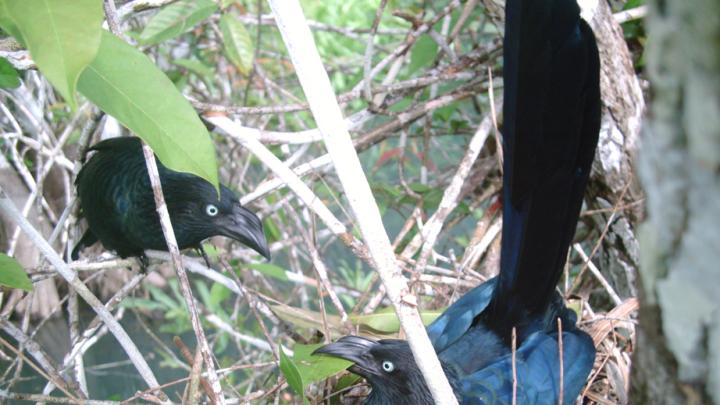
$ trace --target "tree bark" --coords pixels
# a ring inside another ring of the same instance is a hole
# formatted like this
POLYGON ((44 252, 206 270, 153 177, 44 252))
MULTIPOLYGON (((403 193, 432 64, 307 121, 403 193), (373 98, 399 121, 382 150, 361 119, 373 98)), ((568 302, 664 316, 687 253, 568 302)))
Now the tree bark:
POLYGON ((641 309, 637 348, 634 361, 631 403, 676 404, 720 403, 720 302, 717 291, 720 281, 720 180, 720 17, 720 3, 714 0, 649 0, 647 60, 653 99, 639 154, 640 177, 646 191, 648 216, 639 233, 641 250, 640 283, 641 309))

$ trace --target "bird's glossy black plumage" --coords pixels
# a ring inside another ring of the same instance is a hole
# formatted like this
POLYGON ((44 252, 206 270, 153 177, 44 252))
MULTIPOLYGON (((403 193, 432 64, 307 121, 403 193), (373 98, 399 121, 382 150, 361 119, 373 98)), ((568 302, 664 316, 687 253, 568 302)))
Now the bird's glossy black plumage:
MULTIPOLYGON (((144 257, 145 249, 167 250, 166 242, 161 229, 140 140, 134 137, 110 138, 91 147, 95 153, 83 166, 75 182, 77 188, 82 214, 87 220, 88 229, 72 251, 72 258, 76 259, 83 248, 100 240, 106 249, 113 250, 121 257, 135 256, 144 257)), ((241 206, 236 195, 226 187, 221 185, 220 199, 215 188, 205 180, 195 175, 173 171, 167 168, 156 159, 164 195, 179 248, 197 248, 203 240, 216 235, 226 236, 241 242, 269 259, 270 255, 261 222, 255 214, 241 206)))
MULTIPOLYGON (((428 333, 458 400, 464 404, 511 404, 513 397, 511 338, 513 329, 517 332, 515 360, 518 404, 557 404, 562 391, 564 405, 574 403, 592 367, 595 351, 591 338, 575 326, 576 317, 555 291, 575 229, 598 138, 600 122, 599 56, 591 28, 580 17, 576 0, 507 0, 504 63, 503 149, 504 153, 503 225, 500 275, 464 295, 428 327, 428 333), (562 322, 563 375, 561 388, 558 319, 562 322)), ((406 342, 395 340, 374 341, 358 337, 345 337, 315 352, 350 359, 354 364, 349 370, 366 378, 373 389, 366 404, 433 404, 432 399, 406 342)))

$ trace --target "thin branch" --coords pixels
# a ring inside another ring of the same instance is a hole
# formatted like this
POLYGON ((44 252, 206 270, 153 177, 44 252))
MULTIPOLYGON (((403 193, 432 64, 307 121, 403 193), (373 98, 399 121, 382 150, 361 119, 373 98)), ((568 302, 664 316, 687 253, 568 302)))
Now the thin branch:
POLYGON ((512 328, 511 343, 511 347, 512 379, 512 405, 517 405, 517 370, 516 359, 517 343, 516 328, 514 327, 512 328))
POLYGON ((291 0, 269 0, 270 5, 314 117, 323 136, 325 143, 366 244, 407 337, 417 363, 437 404, 457 404, 456 397, 444 374, 417 310, 416 299, 409 291, 407 281, 400 272, 388 237, 383 226, 380 214, 344 121, 328 76, 322 63, 299 2, 291 0))
POLYGON ((622 300, 602 274, 585 252, 580 244, 577 243, 573 245, 573 249, 580 255, 583 260, 584 264, 589 268, 591 272, 595 277, 601 284, 605 289, 615 304, 616 306, 621 304, 622 300))
POLYGON ((466 153, 459 165, 457 170, 450 183, 444 192, 440 203, 436 211, 433 215, 425 224, 421 233, 417 234, 413 241, 407 246, 402 255, 409 258, 413 256, 415 250, 420 240, 424 241, 418 261, 415 270, 417 272, 422 272, 427 263, 430 254, 444 223, 447 218, 457 205, 461 190, 493 126, 493 121, 492 117, 488 116, 482 120, 475 134, 468 145, 466 153))
MULTIPOLYGON (((151 389, 156 389, 159 385, 153 373, 142 354, 135 345, 127 333, 100 301, 87 287, 58 255, 53 249, 18 210, 0 186, 0 208, 6 212, 21 228, 57 271, 70 285, 93 309, 108 327, 123 348, 143 379, 151 389)), ((164 393, 160 392, 158 394, 164 397, 164 393)))
POLYGON ((237 123, 224 116, 206 115, 205 119, 220 129, 225 133, 248 149, 271 170, 312 210, 325 225, 361 258, 368 258, 367 248, 350 233, 343 224, 314 193, 309 187, 302 182, 293 171, 282 162, 266 147, 253 137, 247 135, 237 123))
POLYGON ((365 99, 369 102, 372 102, 371 79, 370 75, 372 59, 374 48, 374 41, 381 17, 387 3, 387 0, 381 0, 380 4, 377 8, 375 18, 372 25, 369 38, 367 40, 367 44, 364 59, 364 82, 363 90, 365 99))
POLYGON ((564 374, 563 337, 562 320, 558 316, 557 320, 558 338, 559 367, 559 388, 558 405, 563 405, 564 385, 564 374))
POLYGON ((634 20, 643 18, 647 15, 648 9, 647 5, 643 5, 630 9, 626 10, 613 14, 613 17, 617 23, 621 24, 627 22, 634 20))
POLYGON ((180 289, 189 311, 191 323, 207 369, 208 377, 218 404, 222 405, 226 403, 215 369, 213 356, 203 330, 185 269, 182 262, 176 239, 163 193, 155 157, 150 147, 143 142, 143 151, 159 217, 162 229, 174 269, 178 277, 180 289))

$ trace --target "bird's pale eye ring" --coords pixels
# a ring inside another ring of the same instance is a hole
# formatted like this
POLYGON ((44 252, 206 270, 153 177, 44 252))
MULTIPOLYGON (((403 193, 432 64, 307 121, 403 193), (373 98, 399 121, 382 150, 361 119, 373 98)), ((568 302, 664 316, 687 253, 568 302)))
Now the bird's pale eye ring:
POLYGON ((389 373, 393 371, 394 371, 395 368, 393 363, 391 361, 387 361, 387 360, 382 362, 382 367, 385 372, 389 373))
POLYGON ((214 205, 212 204, 208 204, 206 207, 206 213, 208 216, 215 217, 219 212, 218 208, 214 205))

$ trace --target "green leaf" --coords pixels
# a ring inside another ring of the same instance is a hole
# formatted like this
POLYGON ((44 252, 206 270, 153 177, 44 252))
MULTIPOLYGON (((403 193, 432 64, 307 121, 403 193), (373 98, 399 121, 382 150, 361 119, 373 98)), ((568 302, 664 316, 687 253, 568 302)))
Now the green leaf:
POLYGON ((213 14, 217 9, 217 4, 210 0, 181 0, 165 7, 152 17, 142 32, 139 37, 139 42, 144 45, 153 45, 172 38, 182 34, 189 30, 201 21, 213 14))
POLYGON ((25 46, 23 41, 22 34, 10 16, 8 5, 7 7, 8 0, 0 0, 0 27, 15 38, 21 45, 25 46))
MULTIPOLYGON (((396 314, 391 308, 386 308, 384 309, 372 314, 362 315, 350 315, 350 319, 353 324, 360 325, 364 325, 373 329, 374 330, 385 333, 393 333, 398 332, 400 328, 400 324, 396 314)), ((432 311, 424 311, 420 314, 424 324, 428 325, 439 316, 444 311, 440 310, 436 310, 432 311)))
POLYGON ((13 258, 4 254, 0 254, 0 285, 1 285, 11 288, 20 289, 28 291, 32 291, 32 284, 27 274, 16 260, 13 258))
POLYGON ((137 308, 150 311, 155 310, 163 310, 167 309, 164 305, 153 300, 140 298, 128 297, 120 302, 120 306, 126 308, 137 308))
POLYGON ((17 72, 14 68, 10 62, 3 58, 0 58, 0 88, 17 88, 20 84, 20 80, 17 72))
POLYGON ((305 404, 310 404, 304 395, 304 386, 302 377, 296 365, 292 359, 286 355, 283 347, 281 346, 279 351, 280 359, 280 368, 288 383, 295 393, 302 396, 305 404))
POLYGON ((156 287, 148 287, 148 290, 154 301, 159 304, 164 306, 168 310, 175 308, 177 308, 180 304, 175 301, 168 295, 160 289, 156 287))
POLYGON ((104 31, 100 48, 97 56, 81 75, 78 85, 80 92, 104 111, 114 117, 148 143, 163 164, 173 170, 192 173, 205 179, 218 189, 218 175, 214 146, 205 127, 192 107, 163 72, 158 69, 144 54, 109 33, 104 31))
POLYGON ((195 59, 188 59, 183 58, 179 59, 176 59, 171 62, 174 64, 180 66, 201 77, 206 78, 210 78, 214 76, 214 72, 211 68, 199 61, 195 59))
POLYGON ((210 292, 210 300, 207 304, 209 308, 214 310, 221 309, 221 303, 230 297, 232 293, 230 289, 221 284, 217 283, 213 283, 210 292))
MULTIPOLYGON (((323 317, 321 313, 314 311, 297 308, 284 304, 276 304, 270 306, 272 310, 279 318, 296 326, 303 328, 307 328, 320 330, 324 330, 323 317)), ((341 325, 341 320, 339 316, 335 315, 327 314, 325 318, 333 339, 342 335, 340 333, 341 325)))
POLYGON ((269 263, 251 263, 246 266, 250 268, 258 271, 263 274, 280 280, 287 281, 288 277, 285 269, 279 266, 269 263))
POLYGON ((101 38, 103 13, 101 0, 54 0, 24 0, 20 1, 2 0, 8 17, 16 27, 8 30, 15 35, 19 31, 22 36, 21 41, 28 47, 33 59, 41 71, 62 95, 73 110, 77 107, 75 91, 80 74, 97 54, 101 38))
POLYGON ((411 74, 420 68, 430 63, 432 63, 437 53, 438 46, 432 38, 428 34, 423 34, 417 41, 413 47, 411 53, 409 68, 408 69, 411 74))
POLYGON ((228 58, 238 69, 243 75, 248 75, 252 69, 254 54, 254 49, 251 37, 242 23, 229 14, 225 14, 220 19, 220 27, 223 39, 225 52, 228 58))
POLYGON ((308 345, 296 344, 293 348, 294 353, 293 357, 294 363, 302 378, 304 384, 303 389, 312 383, 324 380, 324 379, 350 367, 353 363, 349 361, 335 357, 320 355, 312 356, 313 351, 325 344, 318 344, 308 345))

